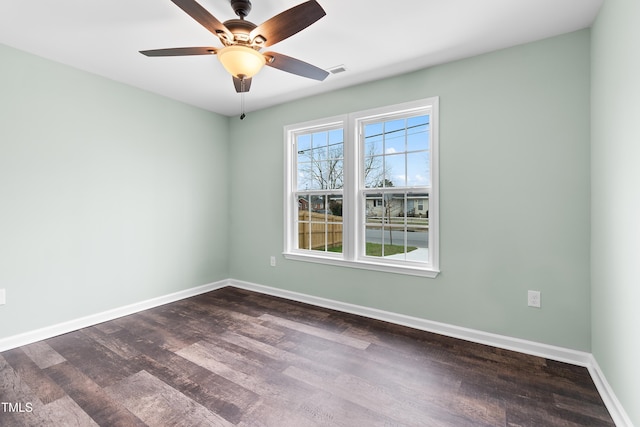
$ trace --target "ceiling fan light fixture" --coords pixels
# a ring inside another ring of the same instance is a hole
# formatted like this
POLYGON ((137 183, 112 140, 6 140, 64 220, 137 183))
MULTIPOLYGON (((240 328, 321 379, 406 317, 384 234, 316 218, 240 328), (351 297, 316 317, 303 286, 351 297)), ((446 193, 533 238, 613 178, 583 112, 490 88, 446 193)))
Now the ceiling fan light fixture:
POLYGON ((217 51, 217 55, 224 68, 233 76, 239 78, 251 78, 259 72, 266 63, 264 56, 254 49, 244 46, 235 45, 225 47, 217 51))

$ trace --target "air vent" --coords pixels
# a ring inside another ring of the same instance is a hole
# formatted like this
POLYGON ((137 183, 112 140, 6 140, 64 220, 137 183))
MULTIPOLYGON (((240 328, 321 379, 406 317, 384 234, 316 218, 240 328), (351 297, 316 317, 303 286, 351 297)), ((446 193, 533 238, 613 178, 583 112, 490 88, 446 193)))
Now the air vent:
POLYGON ((326 70, 332 74, 338 74, 347 71, 346 67, 343 65, 337 65, 339 66, 332 67, 326 70))

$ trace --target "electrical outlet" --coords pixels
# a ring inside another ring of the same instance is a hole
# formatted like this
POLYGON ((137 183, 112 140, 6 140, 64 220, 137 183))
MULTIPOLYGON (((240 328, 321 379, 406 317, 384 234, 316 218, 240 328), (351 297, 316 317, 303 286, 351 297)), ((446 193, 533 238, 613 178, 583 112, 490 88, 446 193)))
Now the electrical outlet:
POLYGON ((541 306, 541 296, 540 291, 535 291, 529 290, 528 293, 528 306, 533 307, 540 308, 541 306))
POLYGON ((6 290, 4 289, 0 289, 0 305, 2 305, 6 304, 6 290))
POLYGON ((276 258, 275 256, 271 256, 270 259, 270 265, 271 267, 275 267, 276 265, 276 258))

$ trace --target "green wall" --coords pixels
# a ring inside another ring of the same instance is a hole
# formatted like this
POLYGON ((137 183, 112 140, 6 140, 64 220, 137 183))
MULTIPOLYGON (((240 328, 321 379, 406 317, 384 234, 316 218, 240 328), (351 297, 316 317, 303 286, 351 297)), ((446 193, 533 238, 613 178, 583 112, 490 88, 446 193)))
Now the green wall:
POLYGON ((28 54, 0 44, 0 288, 6 288, 7 304, 0 307, 0 338, 9 336, 228 278, 228 119, 28 54))
POLYGON ((640 299, 640 37, 640 3, 636 1, 606 0, 593 28, 592 37, 592 203, 592 342, 592 351, 611 386, 634 424, 640 427, 640 311, 637 304, 640 299))
POLYGON ((590 158, 589 140, 590 98, 590 32, 581 31, 293 102, 249 114, 244 121, 230 118, 231 278, 519 338, 581 350, 590 351, 590 215, 589 180, 590 158), (283 259, 283 125, 432 96, 440 96, 441 273, 436 280, 308 263, 283 259), (528 289, 542 291, 542 309, 528 308, 525 301, 528 289), (269 255, 277 255, 277 267, 269 267, 269 255))
POLYGON ((5 47, 0 52, 6 67, 2 67, 2 127, 1 185, 3 201, 0 282, 7 290, 8 305, 0 307, 2 337, 229 277, 480 330, 582 350, 590 350, 589 239, 589 30, 578 32, 487 54, 250 113, 244 121, 221 117, 5 47), (436 95, 441 104, 441 274, 436 280, 293 261, 280 257, 283 247, 283 125, 436 95), (526 290, 541 290, 543 309, 526 307, 526 290), (269 267, 270 255, 278 255, 278 266, 269 267))

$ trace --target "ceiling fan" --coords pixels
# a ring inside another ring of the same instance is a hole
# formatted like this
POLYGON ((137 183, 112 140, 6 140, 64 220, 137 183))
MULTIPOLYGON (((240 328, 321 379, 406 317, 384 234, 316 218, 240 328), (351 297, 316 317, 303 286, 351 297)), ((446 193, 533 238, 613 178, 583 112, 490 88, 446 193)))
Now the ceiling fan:
POLYGON ((271 51, 261 52, 262 48, 273 45, 299 32, 327 14, 316 0, 310 0, 293 7, 273 17, 258 26, 245 19, 251 9, 251 0, 230 0, 231 6, 239 19, 231 19, 222 23, 194 0, 170 0, 217 37, 223 45, 223 48, 211 47, 187 47, 139 51, 144 55, 151 57, 201 55, 216 54, 224 67, 232 76, 235 88, 238 93, 248 92, 251 85, 252 77, 260 71, 264 65, 297 75, 321 81, 325 79, 329 72, 297 59, 271 51))

